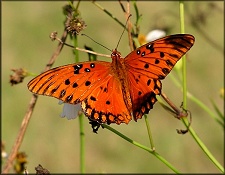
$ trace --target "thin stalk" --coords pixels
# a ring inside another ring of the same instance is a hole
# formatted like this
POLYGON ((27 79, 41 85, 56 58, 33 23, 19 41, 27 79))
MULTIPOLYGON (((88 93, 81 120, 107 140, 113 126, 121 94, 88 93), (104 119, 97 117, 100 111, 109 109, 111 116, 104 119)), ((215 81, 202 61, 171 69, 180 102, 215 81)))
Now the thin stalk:
MULTIPOLYGON (((196 141, 197 143, 203 151, 213 163, 217 166, 220 171, 224 173, 224 168, 220 164, 214 157, 204 144, 197 135, 191 127, 190 126, 189 130, 191 134, 196 141)), ((186 61, 185 56, 182 60, 183 66, 183 99, 183 105, 186 110, 187 104, 187 92, 186 75, 186 61)), ((180 9, 180 21, 181 33, 183 33, 185 32, 184 17, 184 6, 183 1, 179 1, 180 9)), ((185 124, 186 126, 186 122, 183 120, 182 120, 185 124)))
MULTIPOLYGON (((184 54, 182 61, 182 79, 183 95, 183 108, 186 109, 187 109, 187 79, 186 72, 187 74, 186 63, 186 57, 184 54)), ((179 1, 180 18, 180 32, 184 34, 185 32, 184 15, 184 5, 183 1, 179 1)), ((188 126, 188 120, 187 120, 184 118, 181 119, 182 121, 185 125, 186 126, 188 126)))
POLYGON ((191 134, 196 141, 197 143, 203 151, 207 156, 216 166, 220 171, 224 173, 224 168, 216 159, 211 153, 205 145, 200 139, 192 128, 191 126, 189 129, 189 130, 191 134))
MULTIPOLYGON (((79 54, 78 50, 74 49, 73 51, 74 51, 75 58, 75 62, 79 62, 79 54)), ((78 45, 78 39, 77 35, 75 35, 73 40, 74 44, 74 48, 76 48, 78 45)))
POLYGON ((78 15, 78 9, 80 4, 80 0, 79 0, 76 5, 75 11, 77 12, 78 15))
POLYGON ((154 147, 153 137, 152 136, 150 127, 147 115, 145 114, 144 116, 147 129, 149 139, 151 148, 154 152, 155 150, 155 145, 154 147))
MULTIPOLYGON (((83 122, 84 118, 82 113, 79 117, 79 121, 80 133, 80 173, 83 174, 85 173, 85 141, 84 124, 83 122)), ((79 62, 79 54, 78 50, 74 49, 73 51, 75 56, 75 62, 79 62)), ((78 39, 77 35, 74 35, 73 39, 74 47, 75 49, 78 45, 78 39)))
MULTIPOLYGON (((11 167, 12 167, 13 161, 14 161, 16 157, 16 153, 17 153, 22 143, 27 128, 30 120, 36 103, 38 98, 37 95, 33 94, 31 99, 26 113, 24 116, 23 121, 22 121, 20 130, 14 144, 10 154, 4 168, 3 169, 2 174, 7 174, 11 167)), ((53 64, 60 53, 64 45, 63 43, 66 40, 67 36, 67 32, 65 29, 60 40, 62 41, 62 43, 59 43, 57 48, 53 54, 48 62, 48 63, 45 68, 44 71, 49 70, 50 68, 53 64)))
MULTIPOLYGON (((83 121, 84 119, 83 114, 80 114, 79 116, 79 120, 80 136, 80 173, 83 174, 85 173, 85 140, 84 125, 83 121)), ((69 47, 77 48, 78 44, 78 38, 76 34, 71 37, 73 44, 74 45, 69 47)), ((79 62, 79 53, 77 49, 75 49, 73 50, 74 56, 74 60, 76 63, 79 62)), ((72 8, 75 9, 76 15, 80 14, 79 13, 78 10, 80 3, 80 1, 78 1, 75 8, 74 7, 72 0, 71 2, 69 2, 72 8)))
MULTIPOLYGON (((192 94, 191 93, 187 91, 187 97, 194 102, 201 108, 209 114, 213 119, 217 120, 216 114, 211 110, 201 101, 192 94)), ((171 74, 170 73, 170 77, 174 83, 178 88, 182 89, 180 82, 171 74)))
MULTIPOLYGON (((125 25, 121 22, 107 10, 104 8, 99 4, 94 1, 93 0, 93 4, 97 6, 97 7, 103 11, 113 19, 117 22, 124 28, 125 28, 125 25)), ((126 28, 126 30, 127 30, 127 29, 126 28)))
POLYGON ((140 148, 150 153, 156 157, 162 162, 169 168, 174 172, 178 174, 179 174, 179 171, 171 164, 165 159, 161 156, 155 151, 135 141, 129 138, 116 130, 105 124, 102 124, 104 128, 105 128, 111 131, 127 141, 140 148))
POLYGON ((84 119, 83 112, 79 117, 80 134, 80 173, 83 174, 85 173, 85 139, 84 124, 84 119))
MULTIPOLYGON (((183 81, 183 106, 186 110, 187 106, 187 80, 186 75, 187 71, 186 66, 186 56, 183 56, 182 63, 182 71, 183 77, 182 75, 183 81)), ((180 11, 180 30, 183 35, 185 32, 184 17, 184 6, 183 1, 179 1, 180 9, 179 7, 180 11)))

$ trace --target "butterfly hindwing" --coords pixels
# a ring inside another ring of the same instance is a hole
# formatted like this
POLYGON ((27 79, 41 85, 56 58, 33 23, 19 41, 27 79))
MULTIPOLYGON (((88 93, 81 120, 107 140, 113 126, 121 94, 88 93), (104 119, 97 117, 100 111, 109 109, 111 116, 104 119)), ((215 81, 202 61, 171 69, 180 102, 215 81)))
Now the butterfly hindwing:
POLYGON ((148 113, 153 107, 154 103, 157 101, 156 96, 161 94, 161 90, 162 86, 160 81, 156 79, 153 79, 145 75, 141 75, 136 73, 130 72, 128 74, 133 76, 131 76, 129 77, 130 83, 130 95, 132 99, 132 103, 133 115, 134 120, 137 121, 137 119, 142 118, 143 115, 148 113))
POLYGON ((122 89, 120 82, 114 77, 110 75, 105 79, 104 83, 99 84, 97 88, 93 90, 91 95, 81 103, 84 110, 86 116, 87 116, 91 119, 96 120, 100 123, 108 123, 106 124, 114 123, 118 124, 122 123, 126 123, 126 124, 132 119, 131 114, 126 105, 123 98, 122 89))

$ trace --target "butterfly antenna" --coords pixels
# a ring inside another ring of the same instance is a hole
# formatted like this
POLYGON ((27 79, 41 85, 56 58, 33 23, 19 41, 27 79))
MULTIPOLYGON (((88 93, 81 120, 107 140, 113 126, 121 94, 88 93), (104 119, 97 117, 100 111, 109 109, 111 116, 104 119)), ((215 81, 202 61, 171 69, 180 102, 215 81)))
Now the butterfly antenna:
POLYGON ((87 37, 97 44, 98 44, 103 47, 110 51, 111 52, 113 50, 111 50, 105 46, 96 41, 89 36, 85 34, 80 34, 87 37))
POLYGON ((125 25, 122 33, 120 37, 117 45, 116 48, 117 49, 121 40, 122 37, 126 29, 127 24, 129 19, 132 15, 130 14, 128 17, 125 25))

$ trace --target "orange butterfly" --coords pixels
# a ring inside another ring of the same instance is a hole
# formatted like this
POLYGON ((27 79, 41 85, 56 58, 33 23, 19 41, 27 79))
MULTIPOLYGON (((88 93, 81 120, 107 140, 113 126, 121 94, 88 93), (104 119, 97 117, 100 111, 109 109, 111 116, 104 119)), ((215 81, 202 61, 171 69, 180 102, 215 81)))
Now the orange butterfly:
POLYGON ((161 94, 162 85, 160 80, 164 79, 169 73, 179 59, 193 46, 195 38, 191 35, 187 34, 178 34, 165 37, 146 44, 133 51, 124 58, 122 58, 120 53, 116 49, 111 53, 112 62, 98 61, 92 61, 76 63, 54 68, 43 73, 31 80, 28 84, 28 89, 32 92, 36 94, 51 96, 59 99, 66 103, 74 104, 81 103, 81 106, 86 116, 91 120, 96 121, 99 123, 115 123, 117 124, 124 123, 128 124, 132 117, 136 121, 146 114, 152 109, 155 102, 157 101, 156 96, 161 94))

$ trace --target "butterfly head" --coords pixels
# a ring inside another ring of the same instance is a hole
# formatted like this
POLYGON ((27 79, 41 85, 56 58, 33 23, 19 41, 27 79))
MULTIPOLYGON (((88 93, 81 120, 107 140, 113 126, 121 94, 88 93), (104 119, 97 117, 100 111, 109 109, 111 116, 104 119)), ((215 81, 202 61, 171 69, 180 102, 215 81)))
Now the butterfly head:
POLYGON ((112 51, 111 58, 114 60, 121 58, 121 53, 116 50, 118 49, 116 49, 112 51))

